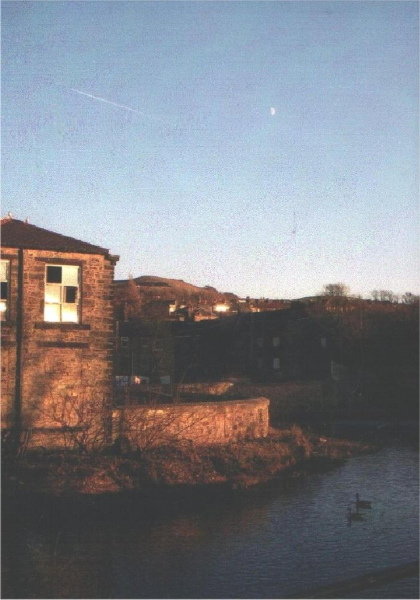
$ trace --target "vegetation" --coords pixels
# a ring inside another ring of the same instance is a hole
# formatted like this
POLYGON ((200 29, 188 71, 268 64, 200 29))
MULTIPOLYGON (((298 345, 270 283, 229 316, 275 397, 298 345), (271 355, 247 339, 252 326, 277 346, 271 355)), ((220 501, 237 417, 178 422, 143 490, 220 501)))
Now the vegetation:
POLYGON ((116 314, 121 318, 128 319, 159 316, 159 306, 163 303, 176 303, 185 307, 196 307, 200 305, 212 305, 216 302, 222 302, 238 298, 233 294, 224 294, 219 292, 211 286, 199 287, 180 280, 163 278, 154 276, 143 276, 135 278, 130 276, 128 280, 117 281, 114 286, 116 314))
POLYGON ((336 296, 334 297, 347 296, 350 291, 349 287, 344 284, 345 283, 339 282, 341 283, 333 283, 324 285, 323 291, 323 295, 328 296, 336 296))
POLYGON ((189 444, 152 448, 147 451, 115 455, 100 453, 85 455, 72 452, 50 453, 40 452, 13 460, 5 460, 2 472, 4 493, 44 493, 59 495, 71 493, 94 494, 134 491, 147 493, 158 488, 191 485, 226 485, 232 488, 245 488, 268 481, 282 473, 298 468, 310 469, 317 462, 332 464, 349 456, 355 452, 365 452, 370 449, 367 444, 329 439, 305 432, 298 425, 282 430, 271 429, 269 436, 263 439, 231 444, 226 446, 194 447, 189 444))

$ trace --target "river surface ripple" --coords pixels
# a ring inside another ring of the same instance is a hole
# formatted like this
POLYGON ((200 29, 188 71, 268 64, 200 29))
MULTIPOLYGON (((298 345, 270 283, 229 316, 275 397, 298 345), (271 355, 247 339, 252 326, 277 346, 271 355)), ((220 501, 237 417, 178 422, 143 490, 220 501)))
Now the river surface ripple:
MULTIPOLYGON (((12 532, 6 527, 3 551, 6 579, 3 585, 3 597, 50 598, 288 598, 304 590, 363 575, 372 571, 404 564, 418 559, 419 542, 418 503, 418 453, 405 447, 393 447, 372 454, 354 457, 333 471, 282 480, 274 486, 244 494, 205 498, 199 503, 187 500, 171 504, 144 508, 140 503, 134 512, 125 510, 99 519, 59 520, 47 528, 42 526, 42 519, 35 524, 16 526, 12 532), (345 510, 354 503, 357 490, 361 497, 372 501, 372 509, 364 511, 365 521, 348 523, 345 510)), ((341 597, 378 598, 418 598, 418 577, 410 577, 374 590, 341 597)))

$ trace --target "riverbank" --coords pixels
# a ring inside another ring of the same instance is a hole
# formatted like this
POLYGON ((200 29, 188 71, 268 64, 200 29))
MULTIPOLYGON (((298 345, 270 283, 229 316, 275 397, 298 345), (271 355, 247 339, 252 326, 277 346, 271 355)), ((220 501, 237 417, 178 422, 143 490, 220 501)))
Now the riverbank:
POLYGON ((38 493, 55 496, 117 494, 125 492, 147 493, 153 491, 183 487, 224 486, 233 489, 244 489, 267 482, 285 473, 297 474, 299 468, 306 472, 316 469, 329 467, 355 454, 372 451, 372 446, 366 443, 328 438, 305 432, 298 426, 279 430, 271 428, 266 438, 229 444, 225 446, 216 446, 196 448, 187 444, 169 447, 161 447, 125 455, 106 454, 82 455, 71 453, 33 453, 17 459, 3 460, 2 477, 2 496, 28 495, 38 493))

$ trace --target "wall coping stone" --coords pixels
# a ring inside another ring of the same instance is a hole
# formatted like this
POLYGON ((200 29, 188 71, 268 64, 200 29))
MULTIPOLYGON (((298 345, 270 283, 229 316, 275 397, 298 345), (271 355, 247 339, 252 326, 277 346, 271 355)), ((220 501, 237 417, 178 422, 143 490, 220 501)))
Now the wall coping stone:
POLYGON ((220 401, 185 402, 181 403, 165 404, 132 404, 113 407, 115 411, 128 410, 137 410, 141 409, 150 410, 154 409, 158 410, 169 409, 174 409, 183 410, 187 408, 193 408, 198 406, 210 408, 214 406, 225 407, 229 407, 241 405, 255 405, 263 403, 268 406, 270 403, 270 399, 263 397, 247 399, 232 399, 220 401))

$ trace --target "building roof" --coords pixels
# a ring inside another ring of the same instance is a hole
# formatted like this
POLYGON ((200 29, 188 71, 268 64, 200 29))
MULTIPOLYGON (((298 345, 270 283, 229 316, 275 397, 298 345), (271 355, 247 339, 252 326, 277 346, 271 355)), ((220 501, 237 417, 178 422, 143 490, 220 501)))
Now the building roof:
POLYGON ((81 241, 74 238, 62 235, 10 217, 1 220, 1 246, 5 247, 46 250, 90 254, 97 254, 108 255, 110 250, 81 241))

